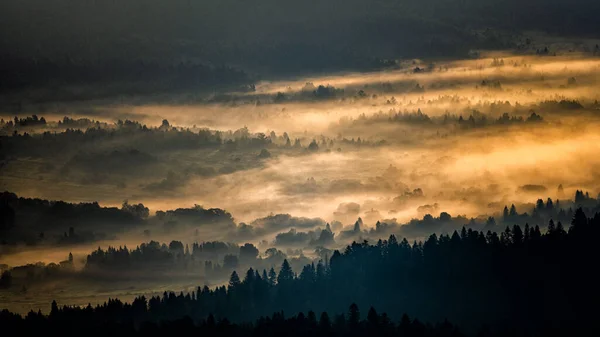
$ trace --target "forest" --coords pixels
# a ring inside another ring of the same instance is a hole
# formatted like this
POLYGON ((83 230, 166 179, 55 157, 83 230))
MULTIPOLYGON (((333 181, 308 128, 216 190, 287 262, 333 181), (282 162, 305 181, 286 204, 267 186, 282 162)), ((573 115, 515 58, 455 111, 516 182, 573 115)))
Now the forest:
MULTIPOLYGON (((423 242, 398 241, 393 235, 374 244, 354 242, 341 251, 335 251, 330 258, 306 265, 295 272, 285 259, 278 271, 249 269, 242 275, 232 271, 228 284, 212 289, 205 286, 186 294, 165 293, 161 296, 137 297, 130 305, 114 298, 98 306, 60 306, 54 301, 49 316, 32 312, 23 319, 6 311, 2 313, 3 326, 13 324, 24 326, 30 321, 41 322, 58 331, 81 331, 88 323, 111 322, 117 334, 126 331, 143 332, 147 324, 158 324, 162 328, 181 325, 180 329, 205 329, 208 324, 235 331, 236 323, 259 334, 268 332, 270 327, 261 328, 262 324, 296 324, 303 329, 333 329, 326 334, 346 334, 348 328, 358 335, 372 333, 370 329, 380 329, 383 334, 417 336, 459 335, 458 331, 446 321, 455 322, 466 331, 479 331, 478 335, 494 335, 510 332, 520 335, 561 335, 567 333, 592 336, 598 328, 594 320, 596 312, 589 306, 598 299, 594 288, 600 280, 592 267, 600 257, 593 242, 600 232, 600 216, 597 212, 591 219, 578 207, 568 228, 551 220, 543 234, 538 225, 508 226, 500 234, 490 231, 486 233, 464 228, 449 235, 432 235, 423 242), (379 315, 371 308, 364 323, 360 319, 358 307, 380 308, 387 315, 379 315), (431 326, 407 318, 406 313, 424 320, 445 323, 431 326), (344 316, 347 301, 353 302, 348 315, 344 316), (317 324, 315 312, 325 312, 317 324), (241 324, 259 319, 255 325, 241 324), (417 329, 402 334, 403 329, 417 329), (285 313, 295 315, 287 319, 285 313)), ((1 279, 11 278, 6 272, 1 279)))
MULTIPOLYGON (((452 215, 439 209, 438 205, 427 205, 418 207, 426 214, 420 219, 414 218, 406 222, 400 222, 396 219, 377 220, 370 228, 360 216, 350 224, 346 225, 339 221, 326 222, 323 218, 294 217, 288 214, 272 214, 266 217, 255 219, 248 223, 235 221, 233 215, 226 210, 215 208, 207 209, 199 205, 193 207, 162 211, 158 210, 151 214, 149 208, 141 204, 134 204, 124 201, 120 207, 106 207, 96 203, 71 203, 33 198, 23 198, 9 192, 0 193, 0 208, 3 214, 0 220, 0 230, 3 235, 1 243, 4 248, 16 247, 21 244, 32 246, 65 246, 98 242, 112 238, 124 238, 132 234, 150 239, 164 236, 171 237, 169 249, 159 248, 172 256, 190 257, 201 251, 219 251, 221 255, 214 255, 215 260, 222 259, 224 254, 233 252, 237 255, 238 244, 250 244, 258 241, 263 246, 267 243, 280 247, 288 248, 313 249, 321 247, 337 248, 354 240, 368 239, 373 240, 392 234, 410 238, 423 238, 433 233, 448 234, 465 226, 475 230, 501 232, 505 226, 547 223, 551 220, 566 223, 571 220, 577 207, 589 214, 600 212, 600 197, 590 197, 589 193, 576 189, 574 199, 539 199, 534 203, 519 205, 520 213, 515 204, 499 206, 491 216, 482 215, 470 218, 463 215, 452 215), (180 236, 187 247, 184 253, 184 244, 173 238, 180 236), (201 232, 202 228, 212 230, 212 235, 201 232), (170 248, 175 241, 178 249, 170 248), (191 242, 191 238, 205 243, 191 242), (213 248, 204 244, 215 244, 213 248)), ((405 198, 422 198, 422 191, 416 190, 397 197, 399 203, 405 198)), ((546 192, 545 187, 536 185, 523 185, 520 189, 546 192)), ((152 247, 158 248, 162 245, 153 240, 152 247)), ((561 184, 557 189, 565 196, 561 184)))
POLYGON ((271 316, 261 317, 253 323, 237 324, 224 319, 217 321, 213 315, 196 322, 188 317, 169 321, 162 321, 158 324, 152 321, 140 321, 145 315, 144 301, 140 300, 129 305, 113 299, 104 306, 93 308, 89 307, 82 311, 55 306, 51 314, 47 316, 32 312, 25 317, 12 314, 6 310, 0 311, 0 321, 5 329, 32 334, 47 332, 68 336, 78 336, 82 334, 93 336, 101 336, 109 333, 115 336, 161 336, 165 334, 199 334, 209 336, 272 336, 276 335, 303 336, 307 334, 318 336, 343 336, 347 335, 364 336, 375 334, 386 336, 464 336, 457 327, 447 321, 431 325, 405 315, 397 325, 384 313, 380 314, 371 306, 366 317, 362 319, 360 310, 356 304, 349 305, 348 313, 330 317, 327 312, 320 313, 319 319, 313 311, 286 317, 283 312, 277 312, 271 316), (114 319, 116 314, 124 315, 125 319, 114 319))
POLYGON ((0 6, 0 330, 27 335, 139 335, 280 336, 519 337, 598 336, 598 273, 600 213, 600 73, 599 2, 594 0, 423 0, 320 0, 201 0, 5 0, 0 6))

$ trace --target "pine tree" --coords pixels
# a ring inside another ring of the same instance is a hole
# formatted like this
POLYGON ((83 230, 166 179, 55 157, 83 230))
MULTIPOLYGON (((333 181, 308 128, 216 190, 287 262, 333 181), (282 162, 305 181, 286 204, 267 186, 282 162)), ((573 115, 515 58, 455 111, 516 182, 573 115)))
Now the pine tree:
POLYGON ((277 277, 277 283, 280 284, 285 284, 290 281, 294 279, 294 274, 292 269, 287 260, 288 259, 284 259, 282 266, 277 277))
POLYGON ((554 222, 551 218, 549 221, 548 228, 547 232, 551 234, 553 234, 555 231, 556 230, 554 222))
POLYGON ((513 243, 516 245, 521 245, 523 242, 523 233, 520 227, 521 226, 515 225, 513 227, 512 233, 513 243))
POLYGON ((331 322, 328 314, 326 313, 328 312, 322 312, 319 322, 319 327, 322 331, 326 332, 330 330, 331 328, 331 322))
POLYGON ((316 316, 314 312, 312 310, 307 313, 307 319, 309 323, 310 326, 313 327, 317 326, 316 316))
POLYGON ((255 273, 253 269, 251 268, 249 268, 246 273, 246 275, 244 279, 244 284, 248 284, 250 285, 254 283, 255 279, 255 273))
POLYGON ((351 327, 356 327, 359 325, 360 319, 360 314, 358 306, 354 303, 352 303, 349 308, 348 317, 348 322, 351 327))
POLYGON ((379 317, 375 309, 371 306, 368 312, 367 319, 368 324, 372 327, 376 327, 379 323, 379 317))
POLYGON ((553 202, 551 198, 548 198, 547 201, 546 205, 546 209, 549 211, 552 211, 554 208, 553 202))
POLYGON ((514 204, 512 204, 510 208, 509 215, 513 220, 518 214, 516 210, 516 208, 514 204))
POLYGON ((273 267, 271 267, 271 269, 269 271, 268 278, 269 284, 270 286, 274 286, 276 283, 277 279, 277 275, 273 267))
POLYGON ((51 309, 50 316, 54 316, 58 314, 59 313, 59 309, 56 301, 54 300, 53 300, 51 305, 51 309))
POLYGON ((236 271, 233 271, 230 277, 229 286, 229 290, 231 290, 237 288, 241 283, 240 279, 236 271))
POLYGON ((562 235, 566 234, 566 233, 563 226, 561 222, 559 221, 557 224, 556 229, 556 233, 562 236, 562 235))
POLYGON ((580 207, 576 209, 575 213, 571 222, 571 226, 570 231, 572 230, 576 230, 579 228, 585 227, 587 224, 587 218, 581 207, 580 207))

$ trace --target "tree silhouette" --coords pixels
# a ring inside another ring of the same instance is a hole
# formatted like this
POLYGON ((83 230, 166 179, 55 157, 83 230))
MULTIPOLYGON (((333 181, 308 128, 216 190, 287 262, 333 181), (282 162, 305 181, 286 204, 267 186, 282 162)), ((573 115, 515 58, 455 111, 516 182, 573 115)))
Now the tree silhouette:
POLYGON ((360 313, 358 307, 355 303, 352 303, 349 308, 348 317, 348 322, 350 326, 350 327, 357 328, 360 321, 360 313))
POLYGON ((274 287, 277 281, 277 275, 273 267, 270 268, 268 276, 269 285, 274 287))
POLYGON ((367 321, 370 327, 370 329, 376 329, 379 324, 379 317, 374 307, 370 307, 370 308, 367 315, 367 321))
MULTIPOLYGON (((359 333, 386 334, 385 322, 401 319, 397 331, 409 336, 422 336, 429 328, 427 324, 402 316, 406 312, 428 321, 440 321, 446 318, 470 329, 479 329, 483 323, 498 330, 502 327, 515 330, 510 335, 535 333, 539 337, 547 331, 560 335, 595 335, 588 332, 598 332, 594 310, 588 310, 600 280, 594 268, 600 257, 595 242, 600 235, 600 213, 588 218, 582 207, 573 211, 570 230, 566 233, 561 222, 548 221, 548 232, 542 233, 538 224, 506 226, 499 236, 495 231, 480 232, 467 225, 459 231, 429 235, 426 240, 409 244, 405 237, 400 240, 394 235, 373 245, 365 241, 354 242, 341 251, 335 250, 329 260, 306 264, 297 277, 288 260, 284 260, 277 273, 274 267, 259 273, 250 267, 244 274, 244 280, 240 281, 238 271, 231 272, 228 286, 202 287, 188 294, 166 292, 161 296, 135 299, 130 306, 112 298, 104 305, 89 309, 74 307, 59 308, 54 301, 50 317, 78 317, 90 310, 98 320, 120 317, 137 322, 148 320, 153 322, 174 321, 189 316, 193 322, 199 322, 213 315, 216 330, 226 317, 229 325, 246 322, 277 312, 269 322, 277 325, 288 319, 283 313, 308 312, 307 316, 299 315, 294 319, 304 334, 328 330, 336 334, 359 333), (365 321, 361 322, 359 307, 370 307, 365 321), (318 325, 310 310, 321 313, 318 325), (385 320, 374 308, 390 314, 385 320), (558 311, 562 319, 555 318, 558 311)), ((163 252, 160 243, 141 246, 136 252, 163 252)), ((133 251, 112 249, 114 256, 132 256, 133 251)), ((454 331, 446 321, 438 327, 449 336, 454 331)), ((89 259, 101 261, 105 250, 92 255, 89 259)))
POLYGON ((284 259, 282 266, 277 277, 277 283, 283 285, 287 284, 291 281, 293 280, 294 276, 293 270, 292 269, 287 260, 288 259, 284 259))
POLYGON ((238 288, 241 283, 240 279, 236 271, 233 271, 230 278, 229 283, 229 289, 232 290, 238 288))

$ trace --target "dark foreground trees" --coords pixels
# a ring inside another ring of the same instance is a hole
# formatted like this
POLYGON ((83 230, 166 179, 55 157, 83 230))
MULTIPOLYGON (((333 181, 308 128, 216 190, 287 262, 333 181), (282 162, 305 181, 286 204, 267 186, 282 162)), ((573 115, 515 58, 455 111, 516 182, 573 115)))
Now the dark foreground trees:
POLYGON ((366 319, 362 320, 357 305, 352 303, 347 314, 341 314, 331 318, 327 312, 320 313, 319 319, 313 310, 288 317, 282 312, 277 312, 269 316, 261 317, 253 323, 235 324, 226 319, 217 319, 212 315, 200 320, 194 321, 188 316, 173 320, 163 321, 146 320, 145 311, 139 300, 122 306, 119 301, 111 301, 104 306, 81 308, 59 308, 54 302, 52 312, 47 316, 40 313, 31 312, 24 317, 9 312, 5 310, 0 312, 0 324, 2 331, 17 333, 24 336, 104 336, 215 336, 223 337, 232 336, 315 336, 369 336, 438 337, 463 336, 457 327, 447 321, 433 325, 423 323, 416 319, 411 319, 405 314, 399 322, 392 322, 386 313, 380 314, 371 306, 366 319))
POLYGON ((187 315, 195 319, 202 319, 211 314, 220 319, 225 318, 234 322, 242 322, 283 310, 288 313, 312 310, 337 314, 347 311, 347 302, 354 302, 361 308, 373 306, 388 313, 392 319, 399 319, 404 312, 429 321, 442 321, 446 318, 462 327, 475 329, 486 323, 493 328, 510 327, 522 332, 573 330, 583 332, 599 328, 593 324, 598 311, 593 308, 599 297, 596 289, 600 281, 596 268, 600 257, 596 240, 600 237, 600 215, 589 218, 578 208, 570 225, 550 222, 546 231, 530 225, 508 227, 499 234, 489 231, 485 233, 467 229, 448 235, 432 235, 423 242, 398 241, 394 235, 371 246, 368 242, 354 243, 341 252, 335 252, 330 260, 305 266, 301 271, 293 271, 285 261, 279 272, 250 270, 234 275, 229 285, 210 289, 206 286, 188 294, 167 293, 149 299, 149 315, 158 320, 172 320, 187 315))
POLYGON ((374 307, 389 314, 382 321, 400 320, 404 312, 427 321, 439 322, 447 319, 471 333, 487 325, 490 332, 505 335, 592 336, 600 334, 597 322, 600 278, 597 268, 600 255, 597 242, 600 235, 600 213, 589 219, 582 210, 577 208, 569 225, 550 222, 546 230, 530 225, 508 227, 499 234, 490 231, 485 233, 467 229, 448 235, 432 235, 423 242, 410 243, 392 236, 373 245, 366 243, 354 243, 341 252, 335 252, 329 261, 307 265, 298 273, 285 261, 278 273, 274 270, 260 272, 250 269, 246 272, 233 274, 229 285, 210 289, 206 286, 188 294, 165 293, 148 299, 142 296, 129 305, 113 299, 101 306, 78 309, 54 305, 50 317, 65 315, 69 321, 79 321, 79 316, 90 315, 103 321, 136 322, 176 321, 188 315, 193 322, 210 321, 248 322, 275 312, 325 312, 318 327, 345 326, 349 335, 359 330, 363 317, 373 325, 381 320, 375 311, 361 312, 359 308, 374 307), (357 303, 348 310, 348 302, 357 303))

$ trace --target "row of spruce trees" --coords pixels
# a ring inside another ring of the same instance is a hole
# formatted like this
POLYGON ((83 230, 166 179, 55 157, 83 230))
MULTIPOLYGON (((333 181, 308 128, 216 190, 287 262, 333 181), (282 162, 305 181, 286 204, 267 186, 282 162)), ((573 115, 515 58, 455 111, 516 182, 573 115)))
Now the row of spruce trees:
POLYGON ((286 259, 278 272, 273 269, 260 272, 250 269, 241 277, 233 271, 228 285, 210 289, 206 286, 188 294, 165 293, 161 296, 136 298, 130 305, 115 299, 97 307, 77 308, 52 306, 50 317, 63 317, 70 322, 86 315, 102 321, 135 323, 173 321, 186 317, 197 323, 212 316, 215 320, 240 323, 252 321, 262 316, 269 316, 274 312, 293 313, 315 311, 337 315, 346 311, 347 303, 354 302, 360 307, 374 307, 387 313, 390 321, 399 320, 405 312, 425 321, 440 322, 446 319, 468 330, 489 326, 494 331, 510 328, 525 334, 546 334, 561 333, 579 335, 599 331, 596 324, 599 276, 596 270, 599 256, 597 242, 600 235, 600 213, 589 219, 582 209, 577 209, 568 228, 551 220, 543 234, 538 226, 509 226, 499 234, 490 231, 486 233, 467 229, 447 235, 432 234, 426 241, 409 243, 406 239, 399 241, 393 235, 374 244, 366 242, 350 244, 343 252, 336 251, 328 261, 306 265, 299 273, 294 272, 286 259))

